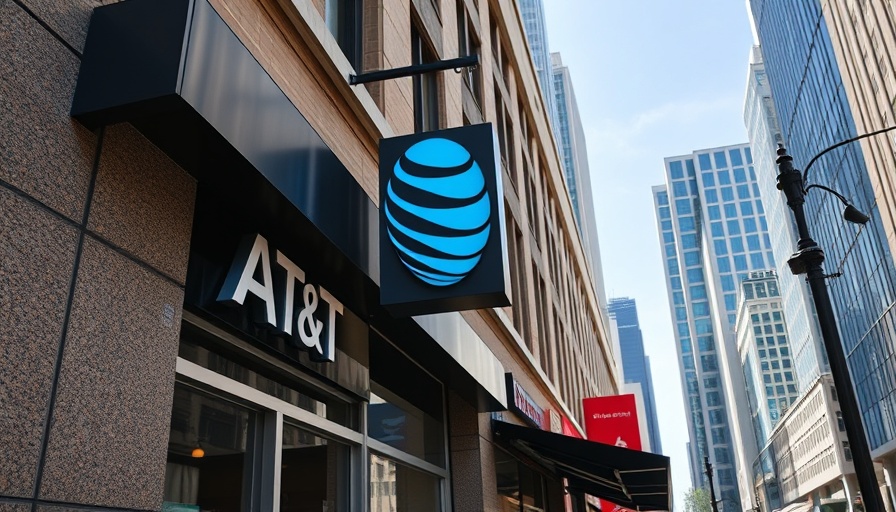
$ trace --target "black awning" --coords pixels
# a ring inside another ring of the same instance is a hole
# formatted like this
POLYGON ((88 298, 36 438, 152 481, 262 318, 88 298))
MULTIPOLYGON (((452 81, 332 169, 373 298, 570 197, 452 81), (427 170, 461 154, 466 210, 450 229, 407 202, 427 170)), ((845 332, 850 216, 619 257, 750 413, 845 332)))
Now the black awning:
POLYGON ((616 504, 635 510, 671 510, 671 488, 670 459, 665 456, 617 447, 499 421, 493 421, 493 432, 497 438, 523 453, 557 475, 568 479, 568 488, 611 501, 616 504))

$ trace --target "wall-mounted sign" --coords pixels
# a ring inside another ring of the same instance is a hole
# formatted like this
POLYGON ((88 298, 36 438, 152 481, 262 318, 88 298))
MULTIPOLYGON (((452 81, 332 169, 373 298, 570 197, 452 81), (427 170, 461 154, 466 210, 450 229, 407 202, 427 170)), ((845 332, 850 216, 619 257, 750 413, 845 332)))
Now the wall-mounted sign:
POLYGON ((587 398, 583 399, 583 407, 585 418, 585 426, 586 434, 589 440, 636 450, 642 450, 640 429, 634 393, 587 398))
POLYGON ((270 328, 286 335, 297 345, 308 349, 313 360, 331 362, 335 361, 335 336, 336 314, 343 315, 343 305, 322 286, 305 282, 305 272, 279 251, 270 251, 266 240, 259 234, 243 237, 223 285, 217 297, 218 301, 242 306, 250 295, 263 304, 257 322, 267 324, 270 328))
POLYGON ((420 133, 380 140, 380 278, 381 304, 394 314, 403 316, 509 305, 509 271, 507 267, 503 191, 493 128, 489 123, 434 132, 420 133))
MULTIPOLYGON (((641 435, 635 394, 616 395, 587 398, 583 399, 583 408, 585 416, 585 426, 586 434, 589 440, 635 450, 642 450, 641 435)), ((634 512, 629 509, 617 505, 601 498, 601 510, 607 512, 634 512)))
POLYGON ((520 415, 535 427, 543 430, 544 424, 544 410, 536 404, 531 397, 513 377, 511 373, 506 373, 505 375, 507 390, 507 396, 508 408, 512 411, 520 415))

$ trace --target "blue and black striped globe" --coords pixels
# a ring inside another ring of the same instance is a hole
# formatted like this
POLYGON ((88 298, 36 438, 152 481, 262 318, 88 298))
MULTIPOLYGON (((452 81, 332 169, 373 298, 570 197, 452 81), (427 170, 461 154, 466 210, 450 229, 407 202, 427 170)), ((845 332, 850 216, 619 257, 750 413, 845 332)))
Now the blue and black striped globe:
POLYGON ((491 206, 482 170, 463 146, 444 138, 434 138, 419 142, 410 147, 395 164, 392 177, 388 181, 384 205, 388 235, 401 261, 416 277, 429 284, 437 286, 447 286, 457 283, 472 271, 479 262, 489 237, 491 206))

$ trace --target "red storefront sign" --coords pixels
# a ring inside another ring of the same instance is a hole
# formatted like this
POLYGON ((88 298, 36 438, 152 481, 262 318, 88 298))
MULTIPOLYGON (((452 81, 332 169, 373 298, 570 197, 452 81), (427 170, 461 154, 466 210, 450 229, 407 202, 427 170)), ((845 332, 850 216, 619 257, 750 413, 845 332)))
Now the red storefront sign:
POLYGON ((634 394, 596 397, 583 399, 583 405, 585 416, 585 426, 586 434, 589 440, 636 450, 642 450, 641 438, 634 394))
MULTIPOLYGON (((640 451, 642 448, 640 431, 635 398, 634 394, 619 395, 588 398, 583 400, 586 434, 589 440, 640 451)), ((616 505, 608 501, 601 499, 601 512, 631 512, 627 509, 616 505)))

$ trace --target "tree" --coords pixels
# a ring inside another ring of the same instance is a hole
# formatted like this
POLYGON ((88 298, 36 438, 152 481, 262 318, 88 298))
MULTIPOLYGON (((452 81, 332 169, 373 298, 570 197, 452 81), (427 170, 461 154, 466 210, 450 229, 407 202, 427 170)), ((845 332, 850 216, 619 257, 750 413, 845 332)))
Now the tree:
POLYGON ((700 488, 690 488, 685 495, 685 512, 710 512, 712 511, 710 495, 706 489, 700 488))

